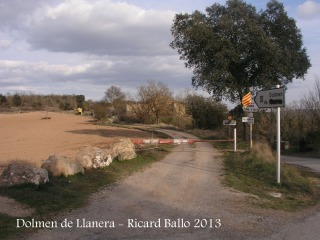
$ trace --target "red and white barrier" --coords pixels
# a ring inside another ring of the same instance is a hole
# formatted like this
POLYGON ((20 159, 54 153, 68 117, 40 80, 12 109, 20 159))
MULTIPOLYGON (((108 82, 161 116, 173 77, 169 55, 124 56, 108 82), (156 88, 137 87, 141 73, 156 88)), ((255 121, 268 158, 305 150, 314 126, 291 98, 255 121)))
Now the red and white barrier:
POLYGON ((219 140, 210 140, 192 139, 131 139, 132 143, 135 144, 192 144, 196 142, 233 142, 234 140, 235 139, 219 140))

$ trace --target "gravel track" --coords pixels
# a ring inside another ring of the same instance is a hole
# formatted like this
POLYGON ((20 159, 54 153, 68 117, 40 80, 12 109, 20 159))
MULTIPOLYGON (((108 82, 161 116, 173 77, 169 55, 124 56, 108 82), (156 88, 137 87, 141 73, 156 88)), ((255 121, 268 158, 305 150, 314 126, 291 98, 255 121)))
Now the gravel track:
MULTIPOLYGON (((287 222, 294 214, 254 208, 250 203, 256 201, 254 197, 240 193, 225 187, 221 184, 223 173, 221 154, 208 143, 197 143, 190 145, 180 145, 174 148, 168 156, 141 172, 136 173, 112 186, 102 190, 92 195, 89 205, 84 208, 61 214, 55 217, 58 227, 50 229, 43 229, 32 235, 26 236, 27 239, 135 239, 258 239, 269 235, 287 222), (87 221, 110 221, 114 222, 114 227, 80 228, 83 218, 87 221), (66 228, 61 227, 62 221, 70 221, 74 226, 66 228), (204 227, 197 228, 197 219, 204 227), (135 223, 141 226, 147 225, 150 227, 134 227, 135 223), (77 225, 78 220, 81 224, 77 225)), ((195 138, 191 135, 173 131, 165 130, 165 132, 175 138, 195 138)))

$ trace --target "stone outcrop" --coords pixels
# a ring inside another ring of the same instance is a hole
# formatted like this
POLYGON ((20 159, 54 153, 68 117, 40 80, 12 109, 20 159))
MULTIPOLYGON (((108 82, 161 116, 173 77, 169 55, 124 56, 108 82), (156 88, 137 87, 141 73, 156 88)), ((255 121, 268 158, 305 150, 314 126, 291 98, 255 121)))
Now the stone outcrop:
POLYGON ((4 170, 0 178, 0 181, 1 185, 8 186, 18 185, 25 184, 34 184, 36 185, 43 184, 49 181, 48 175, 48 171, 45 169, 32 167, 32 166, 24 164, 13 163, 13 164, 8 165, 4 170))
POLYGON ((116 157, 119 161, 128 160, 135 158, 137 156, 135 151, 135 147, 133 143, 132 143, 130 139, 121 139, 119 142, 112 144, 110 148, 112 155, 112 156, 116 157))
POLYGON ((91 146, 86 146, 82 148, 81 148, 78 153, 76 157, 76 161, 86 169, 97 168, 105 167, 110 165, 112 163, 113 157, 109 149, 104 150, 97 147, 91 146))
POLYGON ((61 175, 65 176, 74 175, 78 173, 84 173, 84 168, 79 163, 74 160, 64 156, 55 155, 51 155, 48 159, 44 161, 41 167, 41 168, 45 168, 52 176, 61 176, 61 175))

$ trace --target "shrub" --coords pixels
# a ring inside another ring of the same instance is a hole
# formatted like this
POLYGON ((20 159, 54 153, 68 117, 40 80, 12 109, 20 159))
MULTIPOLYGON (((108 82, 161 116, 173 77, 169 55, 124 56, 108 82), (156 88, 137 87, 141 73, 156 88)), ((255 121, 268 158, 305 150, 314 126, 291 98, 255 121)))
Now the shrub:
POLYGON ((93 105, 93 110, 95 119, 97 119, 99 121, 103 121, 107 119, 108 115, 108 108, 106 104, 102 103, 97 103, 93 105))

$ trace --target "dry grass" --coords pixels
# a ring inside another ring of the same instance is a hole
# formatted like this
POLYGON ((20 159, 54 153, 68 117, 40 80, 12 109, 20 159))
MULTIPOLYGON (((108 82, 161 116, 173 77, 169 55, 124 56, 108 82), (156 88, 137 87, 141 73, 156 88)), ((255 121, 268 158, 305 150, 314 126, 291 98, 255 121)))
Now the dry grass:
POLYGON ((306 169, 288 165, 282 165, 281 170, 281 184, 276 183, 276 165, 275 160, 272 161, 262 153, 257 153, 262 155, 264 159, 260 158, 253 154, 248 152, 244 152, 242 153, 226 153, 225 163, 226 171, 225 183, 230 187, 232 187, 244 192, 256 195, 260 198, 255 204, 266 208, 270 208, 287 211, 296 211, 314 206, 320 202, 319 195, 320 188, 319 182, 320 178, 319 174, 313 173, 306 169), (281 198, 275 198, 270 195, 271 192, 281 193, 281 198))
POLYGON ((270 146, 267 142, 255 142, 253 145, 251 150, 251 154, 264 161, 270 162, 275 160, 275 156, 270 146))

